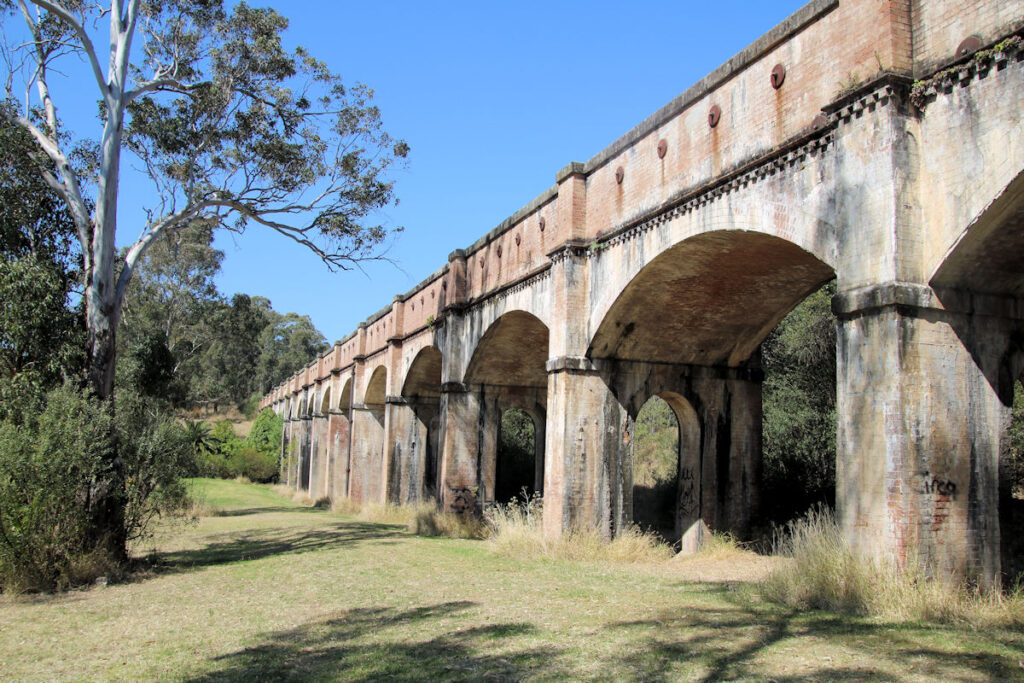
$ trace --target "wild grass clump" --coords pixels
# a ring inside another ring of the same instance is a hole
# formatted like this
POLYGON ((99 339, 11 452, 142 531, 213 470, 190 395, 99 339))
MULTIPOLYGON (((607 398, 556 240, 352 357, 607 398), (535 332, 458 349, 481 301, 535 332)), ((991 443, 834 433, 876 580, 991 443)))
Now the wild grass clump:
POLYGON ((473 539, 483 539, 487 533, 487 528, 483 520, 473 515, 459 515, 451 512, 438 509, 436 503, 430 502, 418 506, 414 517, 408 526, 411 533, 422 536, 473 539))
POLYGON ((417 508, 407 505, 399 505, 392 503, 356 503, 346 500, 333 504, 332 511, 356 516, 359 520, 370 523, 408 526, 415 517, 417 508))
POLYGON ((674 553, 656 534, 645 532, 634 526, 623 528, 610 543, 596 529, 571 529, 557 536, 549 536, 543 533, 541 498, 535 496, 523 501, 514 501, 504 505, 498 505, 487 511, 484 518, 488 528, 487 541, 492 550, 502 556, 520 559, 561 559, 581 561, 605 561, 619 563, 661 562, 671 557, 674 553))
POLYGON ((849 547, 830 509, 819 507, 784 526, 776 536, 775 553, 792 558, 792 562, 768 576, 761 584, 761 592, 768 600, 800 609, 819 609, 905 621, 948 623, 964 623, 977 626, 1024 625, 1024 592, 1019 588, 1009 593, 985 592, 939 577, 927 577, 917 561, 908 561, 901 567, 859 556, 849 547))

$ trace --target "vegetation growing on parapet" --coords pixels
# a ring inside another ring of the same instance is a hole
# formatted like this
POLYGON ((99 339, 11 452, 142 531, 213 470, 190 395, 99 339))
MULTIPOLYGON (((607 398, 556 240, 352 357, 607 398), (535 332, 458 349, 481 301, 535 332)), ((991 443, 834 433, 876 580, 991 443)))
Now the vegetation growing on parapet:
POLYGON ((986 68, 997 55, 1018 50, 1024 41, 1020 35, 1012 35, 987 49, 979 50, 971 55, 969 60, 966 64, 960 63, 937 72, 926 79, 920 79, 914 80, 910 94, 910 102, 919 109, 923 110, 929 102, 929 97, 932 89, 957 77, 967 67, 982 69, 986 68))

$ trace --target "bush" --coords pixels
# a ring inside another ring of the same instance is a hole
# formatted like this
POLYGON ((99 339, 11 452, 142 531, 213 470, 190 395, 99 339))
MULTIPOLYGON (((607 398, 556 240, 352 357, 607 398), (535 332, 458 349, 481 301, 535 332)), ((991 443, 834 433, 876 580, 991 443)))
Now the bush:
POLYGON ((196 467, 199 476, 214 478, 231 479, 242 477, 256 483, 272 483, 277 480, 279 472, 278 451, 280 447, 282 419, 269 410, 264 410, 256 419, 248 437, 244 440, 236 436, 230 420, 221 420, 215 423, 212 429, 200 429, 196 423, 186 425, 192 440, 196 467))
POLYGON ((187 494, 179 476, 188 463, 189 453, 183 430, 142 400, 126 394, 119 398, 116 421, 101 403, 71 387, 63 386, 50 391, 42 400, 21 412, 22 418, 0 421, 0 590, 21 591, 62 589, 91 581, 98 576, 119 570, 99 549, 105 545, 90 537, 88 507, 93 482, 103 477, 110 450, 116 446, 124 464, 126 526, 130 540, 145 536, 154 518, 161 513, 181 511, 187 506, 187 494))
POLYGON ((268 408, 259 413, 255 420, 245 441, 245 445, 258 450, 277 459, 281 447, 283 427, 283 419, 268 408))
POLYGON ((278 474, 278 463, 277 458, 247 445, 243 445, 226 459, 230 478, 239 477, 244 477, 255 483, 272 483, 276 481, 278 474))

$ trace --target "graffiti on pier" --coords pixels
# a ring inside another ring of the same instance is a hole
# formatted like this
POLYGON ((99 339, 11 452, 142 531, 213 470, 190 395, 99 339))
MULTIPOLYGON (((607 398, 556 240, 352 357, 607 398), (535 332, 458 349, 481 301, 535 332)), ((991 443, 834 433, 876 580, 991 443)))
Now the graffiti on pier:
POLYGON ((696 479, 694 469, 689 467, 680 468, 680 513, 685 517, 689 517, 698 513, 698 500, 696 490, 696 479))
POLYGON ((923 471, 919 473, 922 478, 922 484, 919 492, 926 495, 934 495, 955 498, 957 487, 956 483, 950 479, 937 476, 933 476, 929 471, 923 471))
POLYGON ((452 512, 460 515, 472 511, 475 507, 475 494, 474 489, 467 487, 450 487, 452 498, 449 507, 452 512))

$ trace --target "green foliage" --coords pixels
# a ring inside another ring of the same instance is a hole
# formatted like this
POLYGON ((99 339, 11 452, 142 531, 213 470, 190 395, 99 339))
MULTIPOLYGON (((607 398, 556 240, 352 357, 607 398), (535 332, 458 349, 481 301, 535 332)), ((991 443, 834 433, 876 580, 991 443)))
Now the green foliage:
POLYGON ((55 264, 31 255, 16 258, 0 255, 0 323, 0 378, 9 382, 18 377, 44 388, 55 385, 67 373, 73 374, 82 366, 83 356, 80 345, 84 339, 79 317, 67 307, 68 282, 55 264))
POLYGON ((783 319, 762 345, 762 359, 765 375, 763 390, 764 485, 762 498, 767 514, 772 521, 783 523, 817 503, 835 504, 836 420, 835 399, 836 395, 835 320, 829 306, 836 287, 832 281, 808 297, 783 319))
POLYGON ((309 317, 291 313, 279 315, 264 329, 259 338, 261 353, 257 368, 257 390, 262 394, 278 385, 329 348, 325 338, 315 327, 309 317))
POLYGON ((258 409, 259 397, 328 348, 326 342, 307 317, 277 313, 266 298, 237 294, 227 303, 218 293, 214 281, 224 254, 212 247, 213 231, 208 223, 192 224, 150 248, 141 260, 126 297, 119 337, 118 385, 136 387, 143 393, 164 399, 175 406, 237 404, 251 419, 258 409))
POLYGON ((129 541, 146 537, 152 532, 154 518, 163 514, 179 514, 186 510, 190 501, 183 478, 193 467, 192 447, 187 431, 153 400, 122 388, 118 394, 116 415, 118 446, 117 452, 124 465, 126 480, 126 523, 129 541))
POLYGON ((283 419, 272 410, 268 408, 263 410, 256 418, 245 441, 246 445, 265 453, 276 456, 279 452, 282 441, 283 419))
POLYGON ((258 416, 246 438, 242 439, 236 436, 231 421, 221 419, 207 432, 204 449, 195 449, 196 464, 200 476, 216 478, 229 478, 244 477, 254 482, 269 483, 276 481, 279 471, 279 451, 283 426, 283 420, 268 409, 258 416))
POLYGON ((639 412, 634 426, 633 445, 633 477, 634 485, 652 487, 667 481, 675 482, 678 468, 679 423, 670 405, 659 397, 655 396, 646 402, 639 412))
POLYGON ((1024 385, 1019 379, 1014 385, 1014 393, 1012 415, 1009 436, 1009 453, 1008 457, 1009 473, 1014 491, 1018 495, 1024 494, 1024 385))
POLYGON ((640 410, 634 423, 633 452, 633 521, 642 529, 652 529, 670 536, 674 533, 679 463, 679 424, 674 412, 667 402, 654 395, 640 410))
POLYGON ((520 409, 511 409, 503 412, 497 454, 495 492, 495 502, 503 503, 513 500, 525 492, 528 498, 534 493, 535 473, 535 426, 531 417, 520 409))
POLYGON ((137 396, 121 396, 115 419, 102 403, 66 385, 54 389, 22 412, 21 418, 0 420, 0 586, 5 590, 41 590, 60 589, 92 580, 96 576, 116 569, 90 533, 89 504, 97 481, 102 480, 116 441, 126 480, 124 507, 129 538, 145 537, 157 515, 183 510, 188 496, 179 477, 190 456, 184 430, 137 396))
POLYGON ((9 416, 11 411, 17 411, 31 396, 81 372, 85 361, 84 323, 80 314, 69 306, 69 295, 77 279, 74 223, 59 197, 43 181, 31 156, 33 144, 27 133, 0 116, 0 300, 3 304, 0 308, 0 417, 9 416))

